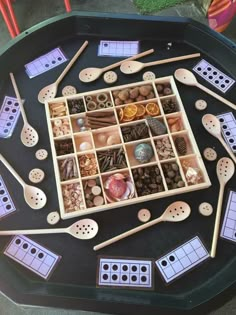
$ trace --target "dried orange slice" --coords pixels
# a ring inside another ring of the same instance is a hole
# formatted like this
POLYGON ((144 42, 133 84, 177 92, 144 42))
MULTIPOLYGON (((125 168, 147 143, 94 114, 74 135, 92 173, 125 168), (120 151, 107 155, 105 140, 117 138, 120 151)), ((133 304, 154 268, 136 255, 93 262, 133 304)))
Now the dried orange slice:
POLYGON ((146 111, 148 115, 152 116, 156 116, 160 114, 160 110, 158 105, 155 103, 148 103, 146 106, 146 111))
POLYGON ((120 122, 122 122, 124 115, 123 110, 121 107, 118 111, 118 117, 120 122))
POLYGON ((125 105, 124 112, 124 116, 129 117, 127 118, 131 117, 135 117, 135 116, 137 113, 137 106, 134 104, 130 104, 126 106, 125 105))
POLYGON ((129 117, 128 117, 124 115, 123 118, 122 122, 123 120, 123 122, 127 122, 131 121, 135 119, 135 116, 129 117))
POLYGON ((145 109, 144 105, 140 104, 136 104, 137 110, 136 117, 143 117, 145 114, 145 109))

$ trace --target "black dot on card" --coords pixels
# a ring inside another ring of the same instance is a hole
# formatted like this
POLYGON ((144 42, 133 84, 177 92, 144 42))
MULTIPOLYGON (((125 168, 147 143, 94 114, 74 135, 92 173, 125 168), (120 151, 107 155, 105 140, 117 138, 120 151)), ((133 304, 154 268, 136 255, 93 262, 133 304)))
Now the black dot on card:
POLYGON ((2 200, 3 202, 7 202, 8 200, 7 196, 6 198, 5 196, 2 200))
POLYGON ((223 129, 227 129, 227 125, 223 125, 222 127, 223 129))
POLYGON ((207 75, 207 72, 205 71, 204 70, 203 75, 207 75))
POLYGON ((123 281, 127 281, 128 278, 127 275, 122 275, 122 279, 123 281))
POLYGON ((117 265, 113 265, 112 268, 115 272, 118 268, 118 266, 117 265))
POLYGON ((7 101, 7 104, 10 105, 12 104, 12 101, 7 101))
POLYGON ((54 60, 52 60, 52 64, 55 64, 57 62, 54 60))
POLYGON ((142 276, 141 278, 141 282, 146 282, 147 281, 147 277, 146 276, 142 276))
POLYGON ((197 70, 200 71, 202 70, 201 67, 198 67, 197 70))
POLYGON ((217 72, 215 71, 214 70, 213 75, 217 75, 217 72))
POLYGON ((32 254, 35 254, 36 253, 36 249, 34 248, 32 248, 31 251, 32 254))
POLYGON ((234 143, 234 139, 230 138, 232 139, 229 139, 230 144, 231 143, 234 143))
POLYGON ((57 58, 59 62, 60 61, 63 59, 60 57, 57 58))
POLYGON ((137 267, 133 265, 131 268, 131 269, 133 272, 137 271, 137 267))
POLYGON ((220 78, 218 79, 221 79, 222 81, 223 77, 222 75, 218 77, 220 78))
POLYGON ((10 210, 12 207, 9 203, 6 207, 7 210, 10 210))
POLYGON ((236 231, 234 234, 234 237, 236 237, 236 231))
POLYGON ((162 266, 165 266, 163 267, 167 266, 167 262, 168 261, 164 260, 161 262, 162 266))
POLYGON ((14 116, 9 116, 9 119, 12 120, 14 119, 14 116))
POLYGON ((137 278, 134 274, 131 278, 131 279, 133 282, 137 281, 137 278))
POLYGON ((224 118, 220 118, 219 120, 220 122, 224 122, 224 118))
POLYGON ((128 266, 127 265, 123 265, 122 268, 123 271, 127 271, 128 270, 128 266))
POLYGON ((0 190, 0 195, 2 195, 6 192, 4 190, 0 190))
POLYGON ((20 239, 16 239, 15 243, 18 245, 22 242, 21 241, 20 239))
POLYGON ((104 43, 104 47, 108 47, 108 44, 106 43, 104 43))
POLYGON ((232 148, 234 150, 236 150, 236 145, 233 145, 232 148))
POLYGON ((227 78, 225 81, 226 85, 227 84, 230 82, 227 78))
POLYGON ((19 103, 17 102, 13 104, 15 105, 14 106, 18 107, 19 105, 19 103))
POLYGON ((9 111, 9 107, 6 107, 5 110, 7 113, 9 111))
POLYGON ((172 254, 169 258, 169 259, 171 262, 175 261, 175 258, 172 254))
POLYGON ((38 258, 42 259, 44 256, 44 254, 43 253, 39 253, 38 256, 38 258))
POLYGON ((207 70, 210 71, 212 70, 211 67, 208 67, 207 70))
POLYGON ((212 80, 213 78, 213 76, 209 76, 209 79, 212 80))
POLYGON ((146 266, 142 266, 141 269, 142 272, 146 272, 147 270, 146 266))
POLYGON ((4 129, 4 133, 8 133, 8 129, 4 129))
POLYGON ((231 133, 228 131, 226 133, 227 136, 230 136, 231 133))
POLYGON ((225 88, 225 85, 223 84, 221 84, 221 88, 225 88))
POLYGON ((46 66, 48 69, 49 65, 50 64, 45 64, 45 68, 46 66))
POLYGON ((112 280, 116 281, 118 278, 118 276, 114 274, 112 276, 112 280))
POLYGON ((219 84, 219 81, 217 80, 215 80, 215 84, 219 84))
POLYGON ((12 113, 16 113, 16 109, 12 109, 12 113))
POLYGON ((22 247, 24 248, 22 249, 27 249, 28 248, 28 244, 26 243, 24 243, 22 247))
POLYGON ((103 274, 102 278, 104 279, 102 280, 107 280, 108 279, 108 275, 107 274, 103 274))

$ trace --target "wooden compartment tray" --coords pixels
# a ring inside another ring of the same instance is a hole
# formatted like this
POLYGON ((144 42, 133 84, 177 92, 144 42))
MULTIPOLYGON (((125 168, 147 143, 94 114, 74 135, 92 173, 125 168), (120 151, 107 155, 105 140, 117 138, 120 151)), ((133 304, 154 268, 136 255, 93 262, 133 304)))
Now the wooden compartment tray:
POLYGON ((168 76, 150 81, 145 81, 72 95, 65 97, 59 97, 45 103, 46 114, 53 160, 61 217, 65 219, 146 201, 206 188, 211 184, 174 80, 172 76, 168 76), (152 127, 153 119, 161 122, 161 126, 152 127))

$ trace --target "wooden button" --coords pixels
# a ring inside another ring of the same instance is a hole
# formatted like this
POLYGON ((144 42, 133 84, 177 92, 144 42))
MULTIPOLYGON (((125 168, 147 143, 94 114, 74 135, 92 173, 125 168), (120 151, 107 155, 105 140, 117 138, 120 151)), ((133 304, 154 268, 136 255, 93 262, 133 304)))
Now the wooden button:
POLYGON ((101 191, 101 187, 97 186, 93 186, 91 191, 93 195, 96 195, 94 196, 100 195, 101 191))
POLYGON ((139 221, 144 222, 146 222, 150 220, 151 216, 151 214, 149 210, 147 209, 142 209, 138 211, 138 217, 139 221))
POLYGON ((203 154, 206 160, 211 161, 215 161, 217 159, 217 155, 216 151, 212 148, 206 148, 203 152, 203 154))
POLYGON ((69 86, 65 86, 62 90, 62 95, 64 96, 73 95, 77 93, 76 88, 74 86, 68 85, 69 86))
POLYGON ((38 183, 42 182, 43 178, 44 180, 45 175, 44 171, 38 168, 35 168, 31 170, 29 174, 29 180, 33 183, 38 183))
POLYGON ((205 100, 197 100, 195 103, 195 107, 196 109, 202 111, 200 110, 205 110, 207 108, 207 104, 205 100))
POLYGON ((54 225, 58 223, 60 219, 60 216, 58 212, 56 211, 52 211, 54 212, 50 212, 47 217, 47 222, 52 225, 54 225))
POLYGON ((56 119, 54 122, 54 126, 59 127, 63 126, 62 125, 62 120, 60 119, 56 119))
POLYGON ((45 160, 47 158, 48 154, 48 152, 44 149, 40 149, 36 151, 35 155, 38 160, 45 160))
POLYGON ((155 73, 151 72, 152 71, 148 71, 144 73, 143 76, 143 80, 145 81, 150 80, 154 80, 156 77, 155 73))
POLYGON ((202 214, 204 216, 210 216, 213 212, 213 208, 211 204, 206 202, 204 202, 199 205, 199 210, 200 214, 202 214))
POLYGON ((104 200, 102 196, 96 196, 93 200, 94 205, 96 206, 100 206, 104 204, 104 200))
POLYGON ((105 82, 105 83, 110 84, 114 83, 116 82, 118 78, 117 74, 113 71, 109 71, 105 73, 104 72, 103 78, 105 82))

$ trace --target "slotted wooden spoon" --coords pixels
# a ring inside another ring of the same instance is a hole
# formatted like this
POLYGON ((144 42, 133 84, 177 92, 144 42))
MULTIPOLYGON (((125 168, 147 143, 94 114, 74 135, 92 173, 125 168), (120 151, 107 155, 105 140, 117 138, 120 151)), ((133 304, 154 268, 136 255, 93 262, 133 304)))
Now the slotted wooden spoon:
POLYGON ((167 208, 162 215, 158 218, 150 221, 144 224, 125 232, 119 235, 101 243, 93 247, 95 248, 92 248, 96 251, 116 242, 136 233, 152 226, 158 223, 166 221, 167 222, 179 222, 185 220, 190 215, 191 211, 191 210, 188 204, 182 201, 177 201, 168 206, 167 208))

